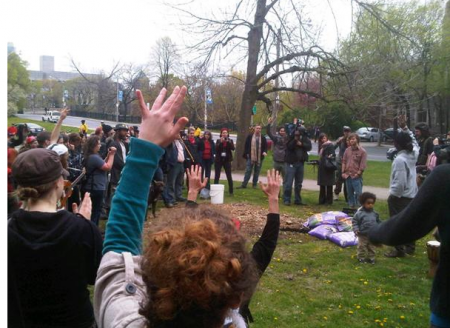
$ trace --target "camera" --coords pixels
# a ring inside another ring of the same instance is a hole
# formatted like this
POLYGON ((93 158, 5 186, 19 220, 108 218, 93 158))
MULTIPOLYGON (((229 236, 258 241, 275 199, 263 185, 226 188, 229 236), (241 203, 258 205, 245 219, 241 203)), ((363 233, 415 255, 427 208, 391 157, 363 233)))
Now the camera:
POLYGON ((448 136, 445 134, 443 135, 441 135, 437 137, 439 144, 440 145, 450 145, 450 139, 446 137, 448 136))

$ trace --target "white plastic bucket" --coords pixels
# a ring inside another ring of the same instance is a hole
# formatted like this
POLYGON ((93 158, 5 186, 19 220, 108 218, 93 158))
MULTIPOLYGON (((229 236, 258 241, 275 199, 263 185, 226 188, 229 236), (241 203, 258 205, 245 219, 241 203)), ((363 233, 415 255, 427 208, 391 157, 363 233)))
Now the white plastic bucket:
POLYGON ((210 187, 210 192, 211 204, 223 204, 224 200, 224 185, 220 184, 211 184, 210 187))

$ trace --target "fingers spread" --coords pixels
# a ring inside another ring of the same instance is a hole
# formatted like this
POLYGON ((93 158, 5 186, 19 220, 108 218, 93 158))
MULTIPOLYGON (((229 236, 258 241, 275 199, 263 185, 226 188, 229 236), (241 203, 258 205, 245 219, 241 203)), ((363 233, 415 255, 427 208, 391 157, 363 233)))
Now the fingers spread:
POLYGON ((167 91, 164 87, 160 92, 153 105, 152 106, 152 110, 156 110, 160 109, 163 105, 165 97, 166 97, 167 91))
POLYGON ((144 117, 145 117, 148 112, 148 109, 145 103, 145 101, 143 97, 142 92, 140 90, 136 90, 136 95, 138 99, 139 103, 139 105, 141 112, 141 116, 144 117))
POLYGON ((169 109, 170 115, 171 115, 175 116, 179 110, 183 102, 187 92, 187 88, 184 86, 182 86, 182 88, 178 90, 176 97, 174 99, 173 103, 171 103, 169 109))

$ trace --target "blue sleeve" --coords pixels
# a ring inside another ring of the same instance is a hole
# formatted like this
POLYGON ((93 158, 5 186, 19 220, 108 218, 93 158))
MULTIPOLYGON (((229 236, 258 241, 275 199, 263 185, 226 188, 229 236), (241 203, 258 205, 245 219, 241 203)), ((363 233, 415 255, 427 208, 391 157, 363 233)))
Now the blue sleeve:
POLYGON ((126 164, 122 172, 119 185, 112 201, 111 209, 106 229, 104 244, 103 254, 112 251, 119 253, 128 252, 138 256, 141 252, 141 239, 143 227, 147 206, 150 184, 158 164, 160 157, 164 154, 164 149, 152 143, 131 137, 130 150, 126 164))

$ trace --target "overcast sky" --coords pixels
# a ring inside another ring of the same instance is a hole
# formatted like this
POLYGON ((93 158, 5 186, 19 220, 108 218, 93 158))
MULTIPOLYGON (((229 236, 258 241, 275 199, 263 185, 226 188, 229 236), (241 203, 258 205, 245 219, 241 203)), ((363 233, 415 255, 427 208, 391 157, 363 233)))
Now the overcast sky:
MULTIPOLYGON (((7 41, 13 43, 17 51, 29 64, 28 69, 39 70, 39 55, 55 56, 55 69, 59 71, 73 71, 69 58, 73 57, 85 73, 111 69, 114 62, 133 62, 137 64, 148 64, 152 46, 159 37, 169 36, 177 45, 189 41, 189 35, 182 32, 179 26, 180 15, 158 1, 144 0, 121 1, 115 0, 80 0, 74 1, 58 0, 6 0, 7 13, 3 18, 7 41)), ((351 24, 351 0, 307 0, 299 2, 305 5, 314 23, 323 27, 322 45, 331 50, 336 44, 336 26, 329 4, 331 4, 335 14, 340 35, 345 36, 349 32, 351 24)), ((234 0, 211 1, 197 0, 188 6, 191 11, 202 13, 212 10, 220 10, 219 6, 225 4, 232 5, 234 0)))

